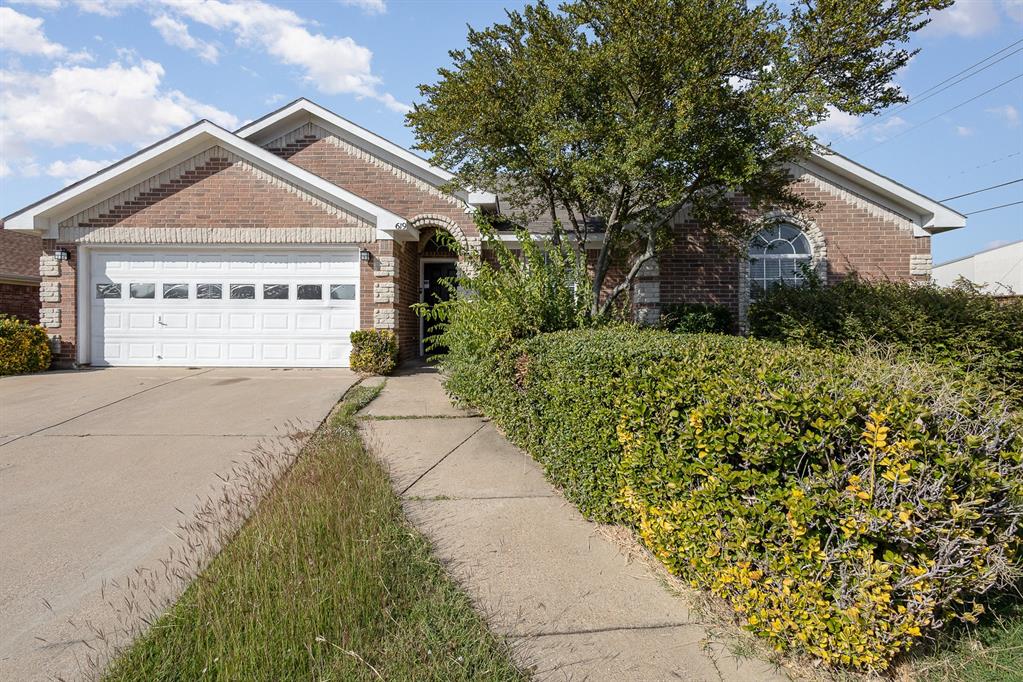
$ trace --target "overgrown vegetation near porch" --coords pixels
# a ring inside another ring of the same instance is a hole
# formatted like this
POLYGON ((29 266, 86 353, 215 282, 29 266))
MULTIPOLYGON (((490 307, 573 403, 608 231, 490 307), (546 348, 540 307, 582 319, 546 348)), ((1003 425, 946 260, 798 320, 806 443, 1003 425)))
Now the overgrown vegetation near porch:
MULTIPOLYGON (((734 609, 737 621, 779 650, 811 655, 835 668, 880 672, 949 632, 964 639, 956 624, 980 624, 1019 587, 1023 533, 1023 416, 1015 403, 990 385, 990 375, 913 361, 897 353, 841 351, 707 334, 680 335, 581 317, 575 292, 573 259, 555 247, 540 249, 526 241, 520 259, 503 259, 499 269, 481 263, 476 274, 456 283, 471 295, 429 312, 447 319, 441 341, 450 351, 443 361, 452 395, 493 417, 512 439, 542 463, 548 475, 590 519, 627 524, 671 572, 724 598, 734 609)), ((1012 648, 1014 625, 1002 623, 1012 648)), ((951 663, 948 645, 938 659, 951 663)))
POLYGON ((168 612, 114 662, 105 675, 105 680, 383 680, 518 680, 526 677, 512 665, 504 648, 432 556, 427 541, 407 523, 385 472, 364 448, 355 427, 354 414, 376 396, 380 389, 356 387, 305 447, 294 464, 255 511, 246 524, 168 612))

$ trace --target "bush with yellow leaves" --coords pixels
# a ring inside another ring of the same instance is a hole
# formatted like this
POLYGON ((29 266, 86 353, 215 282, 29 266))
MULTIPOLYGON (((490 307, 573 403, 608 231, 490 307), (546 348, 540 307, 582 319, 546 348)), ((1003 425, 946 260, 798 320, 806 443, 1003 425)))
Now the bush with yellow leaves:
POLYGON ((51 351, 47 334, 42 327, 7 315, 0 315, 0 376, 42 371, 49 367, 51 360, 51 351))
POLYGON ((675 574, 728 600, 741 623, 779 648, 811 654, 834 666, 881 671, 898 655, 951 621, 975 619, 992 596, 1018 581, 1023 535, 1023 416, 991 394, 985 382, 961 375, 954 379, 929 366, 716 335, 685 335, 617 328, 547 333, 505 348, 497 357, 498 370, 472 381, 452 382, 457 396, 491 416, 516 443, 531 453, 565 494, 590 518, 633 525, 648 548, 675 574))
POLYGON ((622 449, 619 502, 630 511, 643 542, 676 574, 728 600, 749 630, 770 640, 778 650, 795 649, 844 667, 885 670, 892 658, 953 619, 976 620, 987 594, 1010 587, 1018 575, 1023 537, 1023 419, 1007 405, 985 396, 982 386, 947 381, 932 369, 748 341, 716 349, 717 341, 691 339, 689 350, 636 372, 623 388, 618 436, 622 449))

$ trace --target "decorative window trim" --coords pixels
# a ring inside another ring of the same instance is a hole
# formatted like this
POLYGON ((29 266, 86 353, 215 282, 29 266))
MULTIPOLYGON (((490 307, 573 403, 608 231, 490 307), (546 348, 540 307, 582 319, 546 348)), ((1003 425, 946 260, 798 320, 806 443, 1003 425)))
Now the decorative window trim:
MULTIPOLYGON (((827 244, 823 233, 814 221, 784 211, 776 210, 765 213, 757 223, 754 235, 776 223, 783 222, 791 224, 802 232, 809 243, 811 254, 811 268, 823 284, 827 284, 827 244)), ((739 269, 739 331, 744 334, 748 332, 748 313, 751 302, 750 285, 750 267, 747 243, 743 248, 739 269)))

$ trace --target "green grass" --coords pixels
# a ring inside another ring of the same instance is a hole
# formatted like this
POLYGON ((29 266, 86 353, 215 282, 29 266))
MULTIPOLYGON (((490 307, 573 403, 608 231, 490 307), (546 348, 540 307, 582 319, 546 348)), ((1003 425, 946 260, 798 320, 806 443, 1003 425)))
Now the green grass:
POLYGON ((949 634, 934 652, 913 662, 914 678, 927 682, 1023 682, 1023 603, 996 606, 997 615, 987 618, 981 625, 968 629, 960 629, 949 634))
POLYGON ((304 448, 300 456, 242 528, 172 607, 106 670, 105 680, 522 680, 528 677, 512 665, 506 649, 432 556, 428 542, 407 523, 385 472, 365 450, 355 428, 354 414, 376 396, 380 389, 356 387, 304 448))

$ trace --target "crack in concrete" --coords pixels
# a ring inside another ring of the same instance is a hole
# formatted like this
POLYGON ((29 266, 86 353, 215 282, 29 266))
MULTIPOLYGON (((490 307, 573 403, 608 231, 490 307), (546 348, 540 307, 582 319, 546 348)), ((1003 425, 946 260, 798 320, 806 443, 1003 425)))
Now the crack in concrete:
POLYGON ((525 639, 556 636, 565 636, 608 633, 615 632, 659 630, 697 626, 704 626, 702 622, 686 622, 682 623, 671 623, 629 626, 611 626, 607 627, 558 631, 548 631, 525 634, 508 633, 504 636, 514 639, 525 639))
POLYGON ((213 367, 208 369, 172 379, 146 388, 113 401, 86 411, 56 423, 35 430, 29 433, 20 435, 18 437, 0 445, 2 447, 18 441, 23 438, 29 437, 72 421, 79 418, 106 408, 145 393, 170 384, 207 373, 213 371, 213 367))
POLYGON ((476 501, 497 500, 520 499, 545 499, 558 498, 559 496, 555 494, 549 494, 545 495, 537 494, 531 494, 529 495, 504 495, 482 496, 452 496, 448 495, 428 496, 409 496, 405 498, 407 501, 430 502, 453 501, 476 501))
POLYGON ((486 426, 486 422, 482 424, 445 454, 407 486, 400 492, 400 496, 404 497, 408 491, 445 460, 449 456, 472 438, 486 426))

